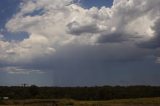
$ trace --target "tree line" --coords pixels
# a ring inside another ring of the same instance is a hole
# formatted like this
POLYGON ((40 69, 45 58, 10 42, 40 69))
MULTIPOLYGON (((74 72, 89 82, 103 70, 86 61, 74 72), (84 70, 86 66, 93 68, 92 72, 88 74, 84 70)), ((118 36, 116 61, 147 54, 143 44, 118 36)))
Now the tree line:
POLYGON ((120 99, 136 98, 151 97, 160 97, 160 87, 156 86, 107 86, 97 87, 99 86, 91 87, 40 87, 33 85, 31 86, 26 87, 14 86, 10 87, 6 86, 1 86, 0 89, 0 97, 8 97, 11 99, 65 99, 63 98, 67 99, 84 100, 101 100, 120 99))

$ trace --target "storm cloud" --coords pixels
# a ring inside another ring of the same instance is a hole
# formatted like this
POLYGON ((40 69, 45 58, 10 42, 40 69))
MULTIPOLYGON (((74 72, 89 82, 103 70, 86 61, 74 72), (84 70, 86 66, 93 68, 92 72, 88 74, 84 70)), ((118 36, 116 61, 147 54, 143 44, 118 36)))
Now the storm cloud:
MULTIPOLYGON (((11 40, 12 41, 4 40, 5 36, 0 35, 0 63, 3 63, 3 68, 0 68, 2 74, 5 72, 9 74, 17 73, 24 74, 32 74, 33 77, 38 76, 39 80, 45 80, 39 76, 44 77, 48 76, 51 81, 50 85, 75 85, 118 84, 159 84, 158 77, 160 74, 157 70, 159 70, 160 56, 160 42, 160 0, 114 0, 112 7, 104 7, 99 8, 95 7, 89 8, 83 8, 79 3, 75 3, 75 1, 69 0, 28 0, 22 2, 20 6, 19 5, 20 10, 6 23, 5 28, 9 33, 20 33, 24 32, 27 33, 27 37, 22 40, 17 41, 11 40), (150 71, 155 67, 156 67, 152 72, 150 71), (146 79, 149 82, 145 82, 146 79)), ((45 81, 41 81, 43 86, 45 81)))

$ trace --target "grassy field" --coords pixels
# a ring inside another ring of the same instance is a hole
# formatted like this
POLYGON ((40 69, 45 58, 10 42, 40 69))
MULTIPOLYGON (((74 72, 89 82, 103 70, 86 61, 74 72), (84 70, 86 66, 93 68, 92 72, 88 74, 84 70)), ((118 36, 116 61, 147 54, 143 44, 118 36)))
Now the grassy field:
POLYGON ((24 100, 26 101, 22 100, 13 100, 1 101, 1 105, 0 106, 7 106, 5 105, 12 106, 160 106, 160 98, 142 98, 140 99, 126 99, 116 100, 100 101, 77 101, 69 99, 57 100, 24 100))

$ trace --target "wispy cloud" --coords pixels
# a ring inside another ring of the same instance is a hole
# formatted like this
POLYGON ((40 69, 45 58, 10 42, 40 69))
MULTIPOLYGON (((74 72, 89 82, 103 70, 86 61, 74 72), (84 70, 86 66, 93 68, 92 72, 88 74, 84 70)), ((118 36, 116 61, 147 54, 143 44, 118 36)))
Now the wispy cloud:
POLYGON ((156 63, 160 63, 160 57, 158 57, 156 61, 156 63))
POLYGON ((0 38, 1 40, 4 36, 4 35, 0 33, 0 38))
POLYGON ((34 73, 35 74, 44 74, 44 72, 40 70, 27 69, 18 67, 11 66, 13 67, 5 67, 0 69, 1 70, 4 72, 7 72, 9 74, 22 74, 29 75, 34 73))

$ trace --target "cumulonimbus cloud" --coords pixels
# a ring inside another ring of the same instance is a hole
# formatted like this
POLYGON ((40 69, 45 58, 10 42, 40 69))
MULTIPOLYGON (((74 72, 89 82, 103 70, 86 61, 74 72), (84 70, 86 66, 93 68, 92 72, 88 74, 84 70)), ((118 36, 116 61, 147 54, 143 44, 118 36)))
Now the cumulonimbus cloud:
POLYGON ((87 8, 83 8, 80 3, 76 3, 72 0, 23 0, 19 7, 21 9, 6 23, 4 31, 0 31, 1 32, 6 32, 14 35, 18 33, 16 36, 24 36, 20 34, 23 33, 28 35, 22 39, 7 40, 4 33, 0 34, 0 72, 1 78, 0 82, 6 81, 6 74, 11 78, 7 78, 12 82, 20 81, 18 76, 23 76, 21 82, 28 80, 32 83, 36 80, 36 83, 45 84, 55 83, 51 85, 68 85, 68 84, 72 85, 77 84, 81 85, 96 84, 119 84, 124 81, 127 85, 131 82, 134 84, 159 84, 159 80, 160 46, 159 39, 160 41, 160 0, 114 0, 112 7, 104 7, 99 8, 95 7, 87 8), (24 78, 26 74, 30 74, 25 78, 24 78))
POLYGON ((12 42, 1 40, 0 47, 1 48, 0 55, 0 59, 12 62, 23 61, 28 61, 32 60, 32 59, 54 54, 58 49, 66 45, 70 45, 74 44, 79 45, 97 45, 115 43, 122 43, 124 42, 138 47, 149 48, 153 48, 155 49, 160 47, 159 42, 160 35, 159 30, 160 22, 159 24, 160 12, 160 1, 158 0, 150 1, 152 0, 114 0, 113 7, 102 7, 99 9, 95 7, 85 9, 78 4, 74 4, 72 0, 37 0, 39 1, 31 0, 27 0, 29 1, 22 2, 20 6, 20 11, 15 14, 6 24, 6 29, 10 32, 14 33, 19 32, 24 32, 28 33, 29 37, 21 41, 12 42))

